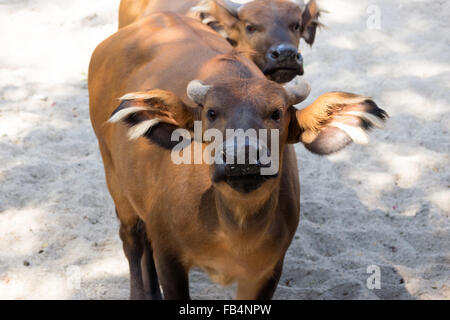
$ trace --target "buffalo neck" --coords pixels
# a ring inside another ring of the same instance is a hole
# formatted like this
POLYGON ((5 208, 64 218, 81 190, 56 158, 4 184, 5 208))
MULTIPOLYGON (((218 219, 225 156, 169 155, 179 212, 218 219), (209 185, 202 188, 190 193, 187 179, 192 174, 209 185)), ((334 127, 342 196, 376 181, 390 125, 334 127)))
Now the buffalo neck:
POLYGON ((257 233, 261 233, 268 228, 275 217, 278 204, 279 188, 277 183, 274 189, 268 191, 267 188, 261 187, 262 190, 257 190, 252 194, 247 196, 243 194, 236 195, 238 192, 230 190, 224 191, 214 188, 214 194, 216 210, 219 222, 224 228, 224 229, 234 233, 243 233, 248 234, 257 233))

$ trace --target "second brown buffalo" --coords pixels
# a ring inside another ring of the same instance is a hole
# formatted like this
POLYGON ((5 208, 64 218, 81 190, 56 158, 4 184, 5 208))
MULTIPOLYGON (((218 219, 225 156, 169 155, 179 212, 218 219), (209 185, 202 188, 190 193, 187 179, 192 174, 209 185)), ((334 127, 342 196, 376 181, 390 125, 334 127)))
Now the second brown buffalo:
POLYGON ((263 0, 240 2, 229 0, 121 0, 119 15, 119 29, 157 12, 167 11, 174 12, 196 18, 209 26, 224 37, 237 49, 243 52, 258 65, 267 77, 277 82, 284 83, 290 81, 296 76, 304 73, 302 56, 298 49, 301 37, 310 45, 314 43, 320 12, 315 0, 311 0, 306 6, 303 0, 263 0))

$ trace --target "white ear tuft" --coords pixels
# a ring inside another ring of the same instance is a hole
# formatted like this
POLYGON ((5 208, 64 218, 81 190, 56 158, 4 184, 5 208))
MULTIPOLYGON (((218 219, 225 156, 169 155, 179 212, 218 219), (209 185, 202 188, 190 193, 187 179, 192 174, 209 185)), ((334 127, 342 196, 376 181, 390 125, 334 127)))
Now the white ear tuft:
POLYGON ((138 99, 150 99, 155 96, 151 94, 143 92, 133 92, 135 93, 130 93, 126 94, 120 98, 118 99, 121 101, 126 101, 138 99))
POLYGON ((371 124, 372 125, 377 127, 381 129, 384 128, 384 123, 382 119, 372 114, 366 112, 358 111, 349 111, 344 114, 356 116, 361 118, 365 120, 371 124))
POLYGON ((208 17, 202 20, 202 23, 206 25, 208 25, 208 24, 213 22, 217 22, 217 19, 211 16, 208 17))
POLYGON ((337 128, 341 130, 347 134, 355 143, 362 144, 366 144, 369 142, 369 138, 366 132, 360 127, 356 127, 345 124, 336 121, 332 121, 329 125, 337 128))
POLYGON ((157 118, 149 120, 147 120, 135 125, 129 129, 128 134, 129 139, 132 140, 136 139, 142 136, 150 129, 154 126, 161 122, 161 120, 157 118))
POLYGON ((117 112, 113 115, 112 115, 108 121, 110 123, 116 123, 124 119, 131 114, 139 112, 148 110, 148 108, 143 107, 139 107, 135 106, 137 107, 131 107, 125 108, 117 112))

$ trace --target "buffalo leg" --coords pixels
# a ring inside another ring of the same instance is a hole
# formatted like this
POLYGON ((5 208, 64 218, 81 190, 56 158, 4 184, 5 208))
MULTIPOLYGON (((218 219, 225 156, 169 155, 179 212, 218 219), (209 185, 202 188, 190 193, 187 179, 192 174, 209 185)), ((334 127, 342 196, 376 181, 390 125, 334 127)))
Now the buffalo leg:
MULTIPOLYGON (((144 249, 142 241, 143 224, 141 220, 138 218, 131 223, 125 223, 121 218, 120 234, 123 244, 123 249, 129 263, 130 275, 130 300, 138 300, 145 299, 146 296, 143 285, 141 265, 141 260, 143 255, 144 249)), ((119 212, 118 215, 120 219, 119 212)))
POLYGON ((283 258, 277 265, 274 269, 270 277, 258 282, 254 282, 243 280, 238 282, 237 299, 242 300, 268 300, 272 299, 279 282, 282 273, 283 263, 283 258))
POLYGON ((155 258, 156 268, 162 288, 164 299, 169 300, 190 300, 189 291, 189 286, 188 271, 177 257, 166 252, 155 252, 155 258))
POLYGON ((145 291, 151 300, 161 300, 162 297, 159 285, 158 277, 154 260, 153 256, 153 252, 150 241, 147 237, 146 233, 144 231, 144 235, 142 239, 144 248, 144 252, 141 264, 142 268, 143 282, 145 291))

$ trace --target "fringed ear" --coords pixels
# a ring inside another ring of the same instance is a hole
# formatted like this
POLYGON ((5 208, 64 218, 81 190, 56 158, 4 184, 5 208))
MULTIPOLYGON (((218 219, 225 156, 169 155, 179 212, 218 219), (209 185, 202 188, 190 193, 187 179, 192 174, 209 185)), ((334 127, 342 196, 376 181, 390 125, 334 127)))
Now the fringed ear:
POLYGON ((219 24, 223 26, 226 29, 230 29, 234 27, 239 20, 238 15, 239 10, 242 5, 238 3, 235 5, 233 1, 225 0, 213 0, 210 4, 210 9, 209 14, 215 18, 219 24))
POLYGON ((200 20, 204 24, 208 26, 221 35, 225 38, 229 37, 225 30, 223 25, 221 25, 220 21, 211 14, 214 8, 212 0, 202 0, 195 6, 190 9, 187 15, 195 19, 200 20))
POLYGON ((167 128, 190 128, 194 120, 194 114, 192 109, 184 104, 174 93, 162 90, 150 90, 152 91, 128 93, 119 99, 121 102, 118 108, 112 114, 107 123, 116 123, 121 122, 129 126, 128 137, 132 140, 142 137, 153 138, 152 131, 160 124, 167 128))
POLYGON ((343 92, 326 93, 320 97, 312 104, 304 109, 296 111, 295 116, 290 121, 297 121, 298 126, 291 124, 290 128, 297 128, 297 131, 290 130, 291 135, 289 141, 300 141, 304 143, 305 147, 314 153, 322 155, 330 154, 339 151, 352 141, 359 144, 367 144, 369 140, 366 131, 374 127, 383 128, 384 122, 388 117, 387 113, 376 105, 374 101, 367 97, 343 92))
POLYGON ((238 8, 243 5, 238 3, 235 6, 233 1, 215 0, 202 0, 195 6, 190 9, 187 16, 200 20, 204 24, 208 26, 225 38, 227 39, 232 46, 237 46, 238 43, 234 40, 230 38, 237 30, 235 27, 237 22, 239 21, 238 16, 238 8))
POLYGON ((319 9, 318 4, 317 6, 316 0, 310 0, 306 6, 302 16, 302 24, 301 28, 302 38, 310 45, 314 44, 317 28, 322 25, 319 20, 321 13, 326 11, 319 9))

